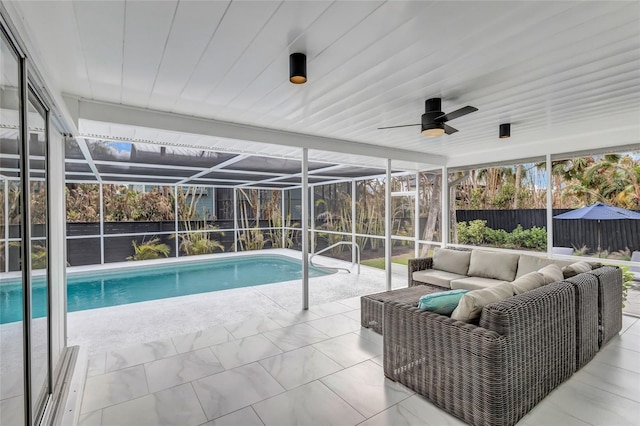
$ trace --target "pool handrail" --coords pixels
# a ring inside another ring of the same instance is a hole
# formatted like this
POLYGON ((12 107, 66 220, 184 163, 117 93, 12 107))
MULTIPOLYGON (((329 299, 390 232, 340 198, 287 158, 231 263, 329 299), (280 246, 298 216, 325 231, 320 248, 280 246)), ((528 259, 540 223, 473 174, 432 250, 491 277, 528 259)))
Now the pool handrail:
MULTIPOLYGON (((313 264, 312 260, 314 256, 318 255, 331 249, 339 245, 347 245, 351 246, 353 251, 353 247, 355 247, 356 251, 357 275, 361 274, 360 273, 360 250, 358 244, 354 242, 340 241, 319 251, 312 254, 309 258, 309 263, 311 266, 318 267, 317 265, 313 264)), ((326 268, 338 270, 344 270, 351 273, 351 270, 347 268, 337 267, 323 267, 326 268)), ((354 264, 352 261, 352 265, 354 264)))

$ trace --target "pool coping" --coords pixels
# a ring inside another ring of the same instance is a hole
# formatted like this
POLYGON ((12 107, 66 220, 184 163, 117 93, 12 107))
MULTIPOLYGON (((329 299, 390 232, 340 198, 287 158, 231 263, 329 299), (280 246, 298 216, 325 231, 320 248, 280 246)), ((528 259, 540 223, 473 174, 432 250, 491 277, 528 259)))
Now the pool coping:
MULTIPOLYGON (((302 261, 302 253, 291 249, 274 248, 240 252, 216 253, 212 254, 188 256, 136 261, 117 262, 91 265, 73 266, 66 268, 66 278, 76 277, 80 277, 101 272, 110 273, 125 272, 132 269, 148 269, 156 267, 160 265, 164 266, 174 264, 197 263, 201 263, 214 260, 222 260, 227 258, 244 257, 258 257, 266 255, 282 256, 302 261)), ((5 285, 13 285, 15 280, 22 276, 22 272, 17 271, 13 272, 0 273, 0 286, 5 285)), ((38 278, 44 276, 44 270, 33 271, 34 278, 38 278)), ((333 268, 332 266, 315 263, 315 267, 320 268, 333 268)), ((317 259, 321 262, 326 259, 335 260, 320 255, 317 259)))

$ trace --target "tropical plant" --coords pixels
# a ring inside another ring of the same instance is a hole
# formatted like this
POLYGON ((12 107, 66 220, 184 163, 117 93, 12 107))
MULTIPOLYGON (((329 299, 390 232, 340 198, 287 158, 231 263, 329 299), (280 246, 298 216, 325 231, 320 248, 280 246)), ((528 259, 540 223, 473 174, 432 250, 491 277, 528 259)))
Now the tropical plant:
MULTIPOLYGON (((198 230, 185 233, 179 234, 180 243, 179 248, 181 252, 188 256, 195 255, 200 255, 213 253, 217 250, 224 251, 224 245, 215 239, 211 239, 209 233, 202 230, 198 230)), ((210 225, 206 230, 214 230, 219 228, 210 225)), ((224 232, 218 232, 223 236, 224 236, 224 232)))
POLYGON ((148 241, 138 244, 136 240, 131 241, 134 249, 134 255, 127 257, 127 260, 132 261, 156 259, 163 257, 167 258, 170 252, 170 247, 166 244, 160 242, 159 238, 155 237, 148 241))

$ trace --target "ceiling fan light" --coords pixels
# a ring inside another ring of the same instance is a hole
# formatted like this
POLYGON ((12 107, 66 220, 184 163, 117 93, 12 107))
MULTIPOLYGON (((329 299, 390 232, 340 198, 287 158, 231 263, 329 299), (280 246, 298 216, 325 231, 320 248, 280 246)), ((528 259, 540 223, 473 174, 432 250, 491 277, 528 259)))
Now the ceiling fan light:
POLYGON ((504 124, 500 124, 499 129, 499 138, 503 139, 511 137, 510 136, 510 123, 506 123, 504 124))
POLYGON ((302 53, 294 53, 290 55, 289 60, 290 77, 289 79, 291 83, 296 84, 302 84, 306 83, 307 79, 306 55, 302 53))
POLYGON ((423 136, 431 138, 435 137, 442 136, 445 132, 444 128, 435 127, 433 128, 429 128, 423 129, 421 133, 422 133, 423 136))

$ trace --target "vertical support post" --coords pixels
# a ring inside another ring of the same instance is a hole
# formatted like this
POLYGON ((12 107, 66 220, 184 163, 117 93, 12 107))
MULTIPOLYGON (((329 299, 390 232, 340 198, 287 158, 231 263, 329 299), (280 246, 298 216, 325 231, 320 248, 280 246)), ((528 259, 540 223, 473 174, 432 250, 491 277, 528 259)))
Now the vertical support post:
POLYGON ((414 236, 415 240, 414 247, 414 257, 417 258, 419 257, 419 245, 418 241, 420 240, 420 192, 419 188, 420 182, 420 172, 416 172, 415 180, 416 179, 414 202, 414 236))
POLYGON ((286 248, 286 233, 284 232, 289 232, 285 229, 286 219, 286 214, 285 207, 286 209, 285 198, 285 190, 281 188, 281 222, 282 234, 281 238, 282 242, 282 248, 286 248))
POLYGON ((547 189, 546 200, 546 211, 547 215, 546 219, 547 225, 547 256, 552 258, 553 252, 553 196, 552 167, 551 154, 546 154, 546 185, 547 189))
POLYGON ((213 220, 217 220, 218 217, 217 212, 217 208, 216 191, 214 186, 211 187, 212 209, 212 217, 216 219, 213 220))
POLYGON ((356 215, 357 211, 356 206, 356 193, 357 187, 355 178, 351 183, 351 214, 352 218, 351 222, 352 232, 352 249, 351 247, 352 255, 352 265, 356 263, 356 247, 355 249, 356 241, 356 215))
MULTIPOLYGON (((310 253, 315 253, 315 193, 314 188, 310 188, 310 200, 309 207, 310 215, 309 213, 310 219, 310 253)), ((301 192, 305 190, 302 188, 301 192)))
POLYGON ((34 402, 31 396, 31 323, 32 314, 31 307, 31 274, 31 224, 29 184, 30 175, 29 166, 29 137, 27 117, 28 99, 28 89, 27 66, 24 56, 20 61, 20 79, 19 83, 20 99, 19 121, 20 125, 20 141, 19 145, 21 188, 20 198, 22 219, 20 229, 21 245, 20 250, 22 270, 23 318, 23 358, 24 374, 23 378, 24 394, 24 424, 30 425, 34 423, 32 412, 34 402))
POLYGON ((178 217, 179 213, 178 204, 178 188, 177 183, 174 187, 174 216, 175 248, 176 258, 180 257, 179 256, 179 222, 178 217))
POLYGON ((238 230, 237 209, 237 188, 233 187, 233 210, 234 232, 234 251, 237 252, 238 250, 238 230))
POLYGON ((5 178, 4 181, 4 224, 3 222, 4 230, 4 260, 4 273, 9 271, 9 226, 8 220, 9 212, 9 203, 8 199, 9 189, 9 180, 5 178))
POLYGON ((302 282, 303 286, 302 299, 303 310, 308 310, 309 306, 309 261, 308 257, 309 249, 309 234, 308 230, 309 216, 309 196, 308 173, 308 149, 303 147, 302 154, 302 171, 301 194, 302 226, 302 272, 303 278, 302 282))
POLYGON ((105 264, 105 255, 104 232, 104 205, 103 188, 103 184, 101 181, 99 184, 99 210, 100 225, 99 223, 100 229, 100 259, 101 264, 105 264))
POLYGON ((450 191, 448 177, 448 170, 446 165, 442 167, 441 192, 441 247, 445 248, 448 245, 450 237, 449 233, 450 217, 450 205, 449 201, 450 197, 450 191))
POLYGON ((389 292, 392 288, 392 242, 391 237, 392 223, 391 182, 391 159, 387 159, 386 166, 385 200, 385 262, 386 284, 386 288, 389 292))

